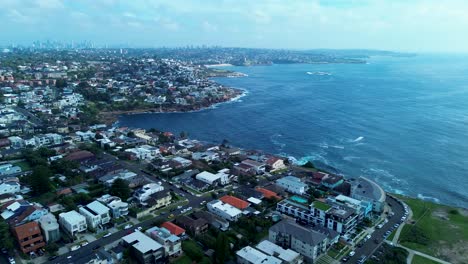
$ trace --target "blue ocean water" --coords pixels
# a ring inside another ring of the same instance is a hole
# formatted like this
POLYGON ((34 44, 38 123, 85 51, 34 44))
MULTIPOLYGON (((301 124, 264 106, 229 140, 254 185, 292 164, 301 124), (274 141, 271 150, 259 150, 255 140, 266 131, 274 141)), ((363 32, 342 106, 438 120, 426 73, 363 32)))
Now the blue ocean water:
POLYGON ((173 132, 188 131, 191 137, 206 141, 219 142, 226 138, 231 144, 241 147, 294 157, 300 162, 310 160, 322 166, 330 166, 349 177, 364 176, 374 179, 382 185, 386 190, 468 208, 468 56, 442 55, 419 55, 411 58, 373 57, 365 64, 282 65, 228 68, 248 74, 245 78, 217 78, 218 82, 230 86, 245 89, 248 94, 237 101, 220 105, 215 108, 191 113, 143 114, 120 117, 120 124, 133 127, 154 128, 173 132), (323 71, 330 74, 316 74, 323 71))

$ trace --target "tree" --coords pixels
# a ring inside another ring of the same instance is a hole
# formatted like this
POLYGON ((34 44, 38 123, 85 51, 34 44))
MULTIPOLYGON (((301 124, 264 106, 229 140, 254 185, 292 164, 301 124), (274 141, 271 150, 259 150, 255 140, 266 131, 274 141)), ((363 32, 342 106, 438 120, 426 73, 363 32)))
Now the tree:
POLYGON ((12 238, 12 236, 9 229, 9 225, 5 222, 2 220, 0 223, 0 237, 3 239, 0 239, 0 248, 4 248, 8 250, 10 252, 12 252, 14 248, 14 242, 12 238))
POLYGON ((224 263, 228 260, 230 253, 229 242, 227 236, 222 232, 220 232, 216 240, 215 253, 215 263, 224 263))
POLYGON ((52 243, 48 243, 45 247, 46 252, 50 253, 49 254, 54 256, 57 255, 59 248, 59 246, 54 242, 50 242, 52 243))
POLYGON ((130 196, 131 191, 126 180, 120 179, 116 179, 112 184, 112 185, 110 189, 110 194, 113 195, 120 197, 122 200, 126 201, 130 196))
POLYGON ((184 240, 182 243, 182 248, 183 250, 189 258, 197 263, 203 258, 203 252, 198 245, 194 242, 190 240, 184 240))
POLYGON ((58 88, 62 88, 67 87, 67 81, 63 79, 58 79, 56 82, 56 87, 58 88))
POLYGON ((35 195, 40 195, 48 192, 52 190, 52 185, 49 178, 52 176, 52 172, 46 167, 42 165, 38 165, 40 166, 35 167, 32 174, 29 177, 29 183, 31 186, 32 190, 35 195))

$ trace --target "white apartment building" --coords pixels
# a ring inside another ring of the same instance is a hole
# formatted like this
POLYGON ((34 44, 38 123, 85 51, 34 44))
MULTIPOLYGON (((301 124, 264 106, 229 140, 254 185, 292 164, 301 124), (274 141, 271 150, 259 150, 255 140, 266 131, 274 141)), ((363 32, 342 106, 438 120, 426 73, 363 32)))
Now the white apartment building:
POLYGON ((86 231, 87 227, 86 219, 85 217, 74 210, 68 212, 59 214, 59 223, 62 227, 63 231, 64 230, 71 235, 75 235, 77 233, 81 232, 86 231))
POLYGON ((242 215, 242 211, 230 205, 219 200, 214 200, 206 204, 207 205, 208 211, 220 217, 229 221, 237 221, 240 217, 242 215))
POLYGON ((93 201, 87 205, 79 208, 79 211, 86 219, 87 224, 89 228, 96 228, 101 226, 110 222, 111 216, 110 218, 109 208, 105 206, 101 203, 97 201, 93 201))
POLYGON ((164 187, 156 183, 148 183, 150 184, 146 184, 135 192, 133 196, 136 199, 140 202, 143 202, 150 198, 151 195, 153 194, 164 190, 164 187))

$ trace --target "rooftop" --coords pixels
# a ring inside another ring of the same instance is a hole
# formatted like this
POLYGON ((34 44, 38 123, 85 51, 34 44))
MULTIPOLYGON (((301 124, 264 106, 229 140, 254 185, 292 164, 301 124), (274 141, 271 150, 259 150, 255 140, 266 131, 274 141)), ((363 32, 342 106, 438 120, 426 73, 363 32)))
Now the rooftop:
POLYGON ((296 223, 292 220, 284 219, 271 227, 270 230, 276 232, 290 235, 296 239, 308 244, 313 245, 317 245, 323 241, 327 236, 319 232, 310 229, 300 225, 296 223))
POLYGON ((152 239, 146 235, 139 231, 135 231, 135 232, 121 238, 127 243, 130 244, 137 250, 144 254, 148 252, 155 251, 162 248, 162 245, 152 239))
POLYGON ((281 260, 276 258, 272 256, 267 255, 256 249, 249 246, 247 246, 238 251, 237 251, 236 255, 246 260, 250 263, 255 264, 281 264, 282 262, 281 260))
POLYGON ((221 196, 220 200, 225 203, 229 204, 237 208, 242 210, 246 208, 251 204, 249 203, 236 197, 230 195, 226 195, 222 197, 221 196))

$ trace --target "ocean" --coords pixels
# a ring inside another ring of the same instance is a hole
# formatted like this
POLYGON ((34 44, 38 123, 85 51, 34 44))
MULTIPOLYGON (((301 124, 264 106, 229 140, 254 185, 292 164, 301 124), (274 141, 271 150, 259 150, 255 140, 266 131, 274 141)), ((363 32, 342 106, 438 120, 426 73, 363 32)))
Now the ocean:
POLYGON ((118 119, 121 125, 134 127, 151 128, 174 132, 187 131, 191 138, 219 143, 226 138, 232 145, 291 157, 301 164, 309 160, 322 167, 350 177, 364 176, 375 180, 388 191, 434 201, 468 208, 468 56, 432 54, 409 57, 371 57, 366 64, 297 64, 224 68, 246 73, 249 77, 235 78, 215 78, 219 83, 246 90, 245 96, 235 101, 197 112, 188 113, 144 114, 122 116, 118 119))

